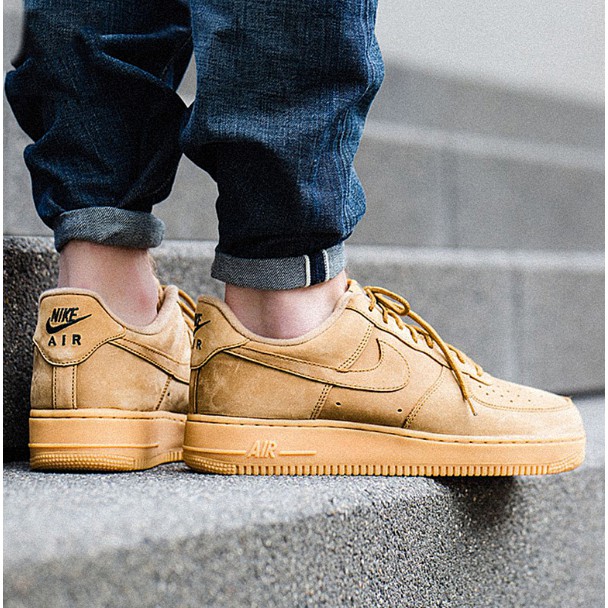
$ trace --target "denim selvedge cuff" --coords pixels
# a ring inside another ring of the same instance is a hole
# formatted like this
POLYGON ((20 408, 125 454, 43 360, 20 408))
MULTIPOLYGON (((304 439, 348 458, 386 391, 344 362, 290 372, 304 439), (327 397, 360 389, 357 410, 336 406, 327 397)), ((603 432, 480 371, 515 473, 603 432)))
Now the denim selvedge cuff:
POLYGON ((345 261, 344 243, 340 243, 332 247, 312 254, 293 257, 279 258, 259 259, 239 258, 217 251, 211 270, 212 277, 228 284, 259 289, 274 290, 284 290, 305 287, 325 282, 339 274, 345 267, 345 261))
POLYGON ((109 207, 90 207, 64 212, 58 218, 54 226, 55 246, 58 252, 71 240, 82 240, 107 245, 118 246, 141 249, 145 249, 159 246, 163 238, 165 227, 163 222, 150 213, 109 207))

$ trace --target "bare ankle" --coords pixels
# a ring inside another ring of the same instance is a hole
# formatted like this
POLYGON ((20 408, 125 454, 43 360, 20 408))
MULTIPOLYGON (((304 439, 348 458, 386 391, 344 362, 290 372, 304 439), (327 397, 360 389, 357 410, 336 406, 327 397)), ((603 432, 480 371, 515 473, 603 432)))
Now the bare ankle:
POLYGON ((153 321, 157 314, 158 296, 158 282, 155 277, 150 258, 147 250, 108 246, 82 241, 73 240, 67 243, 60 253, 58 287, 71 287, 91 290, 100 295, 112 312, 125 322, 136 325, 146 325, 153 321))
POLYGON ((323 323, 332 313, 337 302, 344 293, 347 285, 346 273, 343 271, 328 282, 305 288, 271 291, 226 285, 225 301, 245 327, 257 334, 265 337, 286 339, 301 336, 323 323))

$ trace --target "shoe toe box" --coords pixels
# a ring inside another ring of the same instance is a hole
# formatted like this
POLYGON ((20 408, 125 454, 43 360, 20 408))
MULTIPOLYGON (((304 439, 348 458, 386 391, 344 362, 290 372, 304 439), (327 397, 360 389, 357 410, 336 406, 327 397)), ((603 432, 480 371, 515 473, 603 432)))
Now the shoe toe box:
POLYGON ((472 392, 472 399, 477 415, 491 431, 494 425, 501 433, 531 438, 553 440, 580 437, 585 434, 580 414, 570 398, 554 394, 550 392, 502 380, 492 378, 488 385, 475 381, 472 392))
POLYGON ((469 379, 468 385, 471 395, 471 408, 464 399, 456 382, 446 378, 439 389, 419 407, 414 409, 409 417, 407 428, 430 433, 466 437, 484 437, 491 440, 544 441, 579 440, 584 437, 584 430, 580 414, 570 398, 553 394, 549 392, 493 378, 487 375, 480 379, 469 379))

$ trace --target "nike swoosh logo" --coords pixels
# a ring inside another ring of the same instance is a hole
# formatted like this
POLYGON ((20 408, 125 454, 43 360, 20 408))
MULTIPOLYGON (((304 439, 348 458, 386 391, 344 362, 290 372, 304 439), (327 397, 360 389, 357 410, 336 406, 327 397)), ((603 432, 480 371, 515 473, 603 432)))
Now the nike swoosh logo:
POLYGON ((56 333, 92 316, 91 314, 84 316, 62 324, 53 327, 50 323, 50 319, 47 319, 46 324, 46 329, 47 333, 51 334, 56 333))
POLYGON ((250 343, 246 346, 237 347, 226 351, 226 353, 244 359, 281 371, 308 379, 345 388, 384 392, 390 392, 398 390, 404 387, 408 384, 410 376, 410 368, 405 357, 394 347, 383 340, 375 339, 379 350, 379 359, 377 364, 370 368, 362 370, 351 369, 341 370, 324 365, 259 350, 252 348, 250 343))

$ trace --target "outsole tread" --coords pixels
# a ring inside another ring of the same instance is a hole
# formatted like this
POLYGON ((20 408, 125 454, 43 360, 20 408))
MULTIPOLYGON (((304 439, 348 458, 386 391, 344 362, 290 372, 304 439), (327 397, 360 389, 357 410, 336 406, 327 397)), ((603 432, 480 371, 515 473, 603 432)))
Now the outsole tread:
POLYGON ((76 412, 66 412, 40 410, 30 417, 30 465, 33 470, 41 471, 86 472, 120 472, 144 470, 162 464, 182 460, 183 447, 183 437, 186 415, 169 412, 135 412, 107 412, 100 409, 81 415, 76 412))
POLYGON ((110 472, 121 472, 141 470, 145 470, 161 464, 182 461, 182 450, 174 450, 148 458, 135 458, 126 456, 78 453, 48 453, 36 455, 30 458, 30 466, 32 470, 65 471, 110 472))
POLYGON ((249 425, 249 419, 198 415, 187 419, 184 438, 184 461, 193 469, 201 472, 244 475, 307 475, 469 477, 496 477, 552 474, 574 469, 583 462, 585 454, 585 437, 550 438, 531 440, 526 437, 498 437, 494 444, 483 438, 452 436, 453 442, 446 442, 444 436, 429 432, 422 434, 383 432, 380 427, 342 421, 339 425, 319 423, 312 425, 287 424, 282 420, 254 421, 249 425))
POLYGON ((272 465, 248 464, 231 464, 186 453, 183 458, 188 466, 199 472, 217 474, 248 475, 307 475, 385 476, 468 477, 486 477, 553 474, 573 469, 582 462, 580 455, 572 455, 556 463, 544 464, 496 465, 397 465, 375 464, 361 465, 339 464, 320 464, 316 465, 306 464, 272 465))

